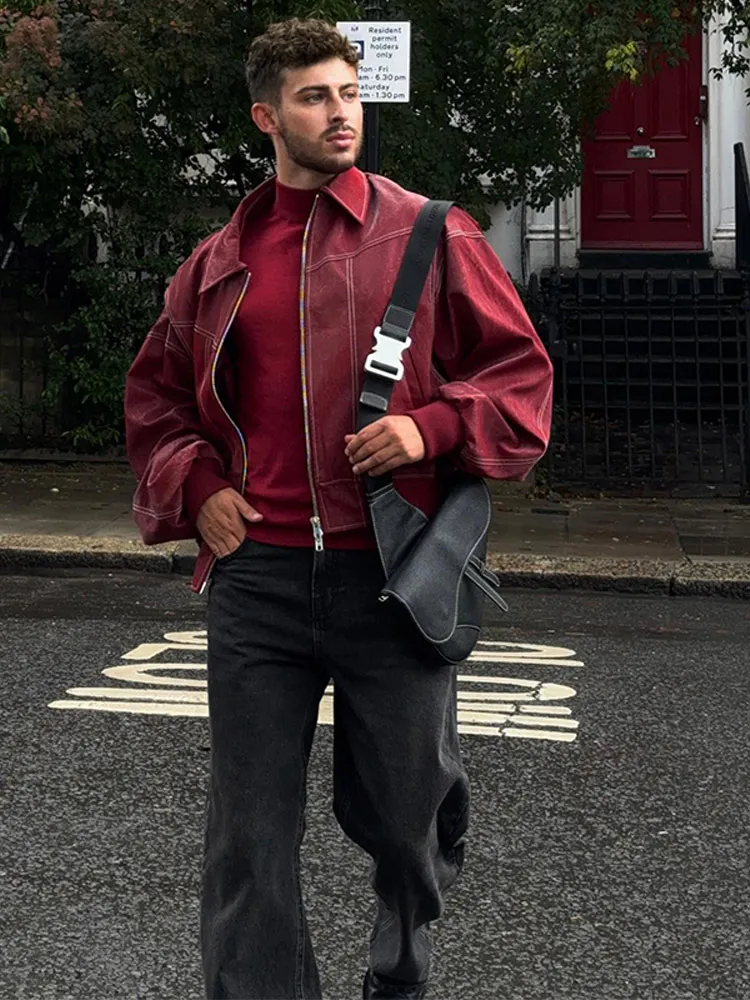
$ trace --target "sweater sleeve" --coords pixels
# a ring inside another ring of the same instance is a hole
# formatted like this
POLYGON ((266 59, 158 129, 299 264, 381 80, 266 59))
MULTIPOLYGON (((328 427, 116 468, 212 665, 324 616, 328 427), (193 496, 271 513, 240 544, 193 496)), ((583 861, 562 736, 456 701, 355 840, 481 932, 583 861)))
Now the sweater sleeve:
POLYGON ((183 489, 186 514, 192 525, 196 526, 199 513, 207 499, 216 493, 231 486, 224 476, 221 464, 217 459, 209 457, 194 460, 185 481, 183 489))
POLYGON ((458 450, 462 446, 463 438, 461 419, 455 408, 445 401, 437 400, 408 413, 417 425, 425 446, 425 459, 433 459, 458 450))

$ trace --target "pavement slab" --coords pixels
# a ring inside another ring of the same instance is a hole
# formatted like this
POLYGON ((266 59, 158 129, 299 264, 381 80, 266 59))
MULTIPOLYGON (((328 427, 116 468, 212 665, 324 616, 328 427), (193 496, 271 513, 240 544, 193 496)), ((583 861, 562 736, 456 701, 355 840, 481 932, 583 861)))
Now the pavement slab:
MULTIPOLYGON (((569 588, 623 592, 717 595, 743 598, 750 595, 750 507, 725 498, 701 499, 593 496, 535 497, 523 484, 490 482, 494 512, 487 559, 505 586, 569 588)), ((192 573, 198 548, 193 541, 152 547, 143 546, 130 512, 135 479, 126 462, 13 462, 0 460, 0 568, 51 567, 131 568, 155 572, 192 573)))

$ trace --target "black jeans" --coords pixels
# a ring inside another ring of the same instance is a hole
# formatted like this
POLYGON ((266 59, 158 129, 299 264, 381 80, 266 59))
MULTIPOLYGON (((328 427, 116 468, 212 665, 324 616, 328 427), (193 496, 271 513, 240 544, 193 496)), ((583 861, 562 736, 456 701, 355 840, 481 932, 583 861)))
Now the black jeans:
POLYGON ((440 660, 406 622, 394 602, 377 600, 384 576, 376 552, 287 549, 246 541, 237 552, 217 562, 210 590, 208 616, 208 690, 212 751, 206 822, 200 939, 208 1000, 285 1000, 322 997, 301 894, 299 851, 305 828, 306 771, 321 697, 331 677, 334 683, 334 812, 344 832, 371 856, 379 913, 370 939, 370 965, 374 973, 407 984, 427 981, 430 961, 430 922, 442 915, 444 894, 462 868, 469 809, 469 788, 460 753, 456 721, 456 669, 440 660))

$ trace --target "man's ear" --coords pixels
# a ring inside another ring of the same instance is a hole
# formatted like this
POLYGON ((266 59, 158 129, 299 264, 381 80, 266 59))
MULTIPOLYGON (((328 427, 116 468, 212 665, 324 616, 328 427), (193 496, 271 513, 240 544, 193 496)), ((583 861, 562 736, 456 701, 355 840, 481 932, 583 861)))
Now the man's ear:
POLYGON ((265 103, 255 103, 251 109, 251 115, 255 124, 261 132, 270 136, 278 134, 279 130, 277 113, 273 105, 265 103))

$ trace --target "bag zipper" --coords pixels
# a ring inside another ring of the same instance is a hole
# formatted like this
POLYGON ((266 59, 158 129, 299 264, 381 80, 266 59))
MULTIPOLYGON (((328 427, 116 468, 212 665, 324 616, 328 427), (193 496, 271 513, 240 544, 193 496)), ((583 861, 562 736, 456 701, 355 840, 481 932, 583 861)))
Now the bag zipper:
POLYGON ((324 536, 315 489, 312 462, 312 450, 309 415, 309 405, 307 385, 306 346, 306 325, 305 321, 306 303, 306 276, 309 239, 320 194, 315 197, 305 230, 302 249, 300 288, 300 357, 307 469, 312 499, 313 515, 310 520, 312 528, 315 552, 324 551, 324 536))
MULTIPOLYGON (((248 467, 247 447, 240 429, 229 414, 218 393, 216 386, 216 373, 220 353, 230 329, 235 319, 245 295, 250 279, 250 272, 247 272, 242 288, 234 305, 227 324, 220 339, 214 358, 211 371, 211 385, 213 393, 223 412, 237 433, 241 444, 243 457, 243 465, 240 488, 240 495, 244 496, 248 467)), ((203 594, 206 588, 217 557, 214 554, 209 562, 203 578, 199 585, 198 593, 203 594)))

